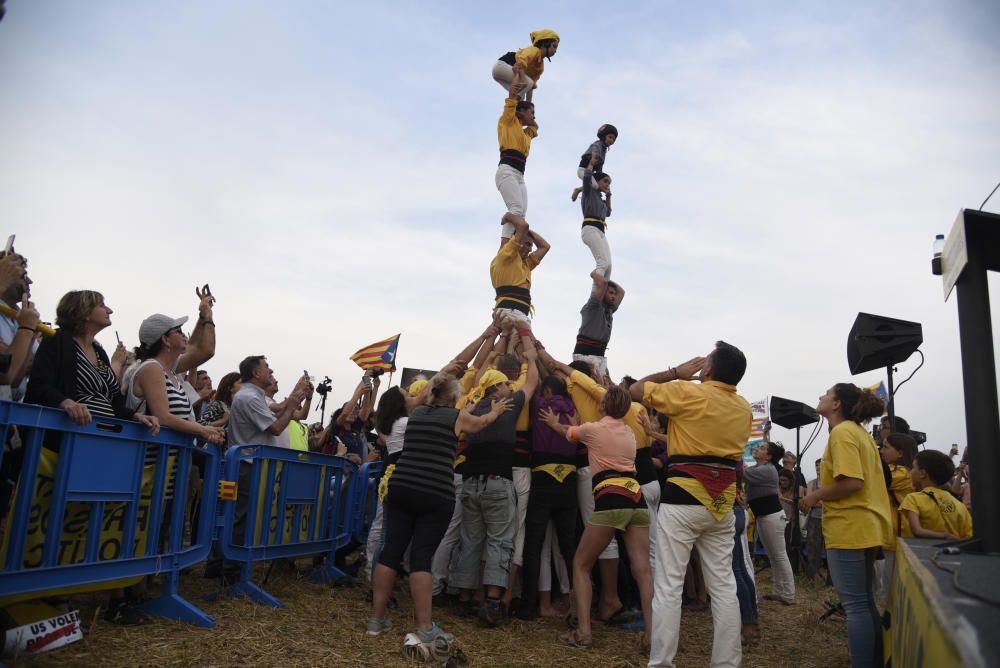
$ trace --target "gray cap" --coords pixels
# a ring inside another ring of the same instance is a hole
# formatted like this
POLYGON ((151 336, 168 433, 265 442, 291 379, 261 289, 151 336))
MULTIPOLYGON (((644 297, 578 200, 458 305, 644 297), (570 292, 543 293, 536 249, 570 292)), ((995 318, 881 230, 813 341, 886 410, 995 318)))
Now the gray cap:
POLYGON ((153 345, 158 339, 172 329, 180 326, 187 322, 189 318, 185 316, 176 319, 162 314, 153 314, 147 318, 141 323, 138 334, 140 343, 148 347, 153 345))

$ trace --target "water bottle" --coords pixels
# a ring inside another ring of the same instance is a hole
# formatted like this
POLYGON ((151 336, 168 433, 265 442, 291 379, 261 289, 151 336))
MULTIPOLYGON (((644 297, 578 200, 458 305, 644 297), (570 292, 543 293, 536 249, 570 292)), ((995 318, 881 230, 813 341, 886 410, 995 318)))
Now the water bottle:
POLYGON ((932 269, 932 274, 939 276, 943 274, 942 259, 942 255, 945 244, 945 236, 942 234, 937 234, 933 244, 932 269))

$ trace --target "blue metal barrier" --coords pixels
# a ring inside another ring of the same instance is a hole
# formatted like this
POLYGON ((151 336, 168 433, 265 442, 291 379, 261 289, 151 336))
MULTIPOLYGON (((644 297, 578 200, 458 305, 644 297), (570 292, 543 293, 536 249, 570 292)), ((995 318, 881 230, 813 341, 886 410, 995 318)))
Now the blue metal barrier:
POLYGON ((376 513, 378 500, 378 489, 385 467, 383 463, 378 461, 372 461, 364 464, 361 468, 357 483, 351 487, 354 492, 352 526, 354 541, 363 545, 367 543, 367 537, 376 513))
POLYGON ((271 446, 253 445, 230 447, 225 458, 225 479, 238 482, 238 501, 223 501, 224 509, 219 545, 225 558, 242 563, 239 581, 226 589, 222 595, 247 597, 258 603, 281 607, 281 603, 252 581, 252 566, 255 561, 326 554, 325 564, 309 575, 313 580, 325 582, 342 578, 345 574, 334 566, 334 556, 337 549, 350 543, 352 535, 353 503, 356 493, 353 488, 358 482, 357 467, 343 458, 271 446))
POLYGON ((28 598, 32 594, 56 590, 89 591, 120 586, 112 583, 157 574, 165 575, 164 594, 141 605, 144 612, 207 627, 215 626, 212 618, 177 595, 179 571, 205 559, 211 546, 213 528, 210 521, 202 521, 188 546, 183 545, 184 519, 193 458, 204 458, 204 490, 200 500, 201 518, 214 517, 220 455, 216 447, 198 448, 191 437, 163 428, 155 438, 140 423, 100 417, 83 428, 72 423, 62 410, 0 401, 0 442, 5 443, 11 426, 16 426, 23 442, 24 459, 4 533, 0 571, 0 602, 28 598))

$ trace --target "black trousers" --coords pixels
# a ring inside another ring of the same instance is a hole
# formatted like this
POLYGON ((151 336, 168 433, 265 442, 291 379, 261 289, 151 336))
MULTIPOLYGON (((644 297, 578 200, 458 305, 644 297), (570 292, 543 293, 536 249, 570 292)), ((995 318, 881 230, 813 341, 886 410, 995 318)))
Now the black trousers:
POLYGON ((533 478, 525 523, 525 538, 523 552, 522 585, 521 606, 527 610, 534 610, 537 605, 539 571, 542 546, 550 519, 554 522, 558 544, 568 571, 571 575, 576 546, 576 532, 578 508, 575 476, 571 476, 558 486, 548 483, 536 484, 536 474, 533 478))

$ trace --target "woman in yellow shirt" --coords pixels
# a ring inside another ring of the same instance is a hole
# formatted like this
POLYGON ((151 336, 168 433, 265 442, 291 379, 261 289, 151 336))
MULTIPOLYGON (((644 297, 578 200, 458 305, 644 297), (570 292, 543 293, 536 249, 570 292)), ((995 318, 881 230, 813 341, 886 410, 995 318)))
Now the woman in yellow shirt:
POLYGON ((538 80, 544 71, 544 59, 549 59, 556 54, 560 40, 559 35, 554 31, 547 28, 533 32, 529 36, 533 45, 520 49, 516 52, 508 52, 501 56, 493 66, 492 77, 509 92, 514 87, 514 93, 520 99, 531 103, 533 91, 537 86, 538 80), (515 68, 516 63, 524 69, 518 72, 515 68))
POLYGON ((820 471, 820 488, 810 493, 800 501, 801 512, 808 512, 821 500, 824 508, 823 529, 830 573, 836 590, 846 612, 852 668, 882 666, 882 639, 879 615, 873 591, 875 558, 879 549, 891 545, 894 537, 888 496, 878 450, 871 436, 861 424, 882 415, 884 402, 872 392, 848 383, 840 383, 830 388, 820 399, 816 411, 828 420, 830 432, 820 471))

